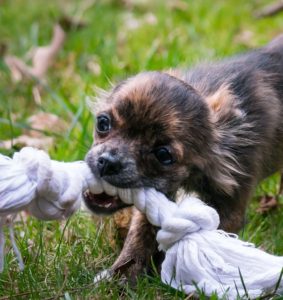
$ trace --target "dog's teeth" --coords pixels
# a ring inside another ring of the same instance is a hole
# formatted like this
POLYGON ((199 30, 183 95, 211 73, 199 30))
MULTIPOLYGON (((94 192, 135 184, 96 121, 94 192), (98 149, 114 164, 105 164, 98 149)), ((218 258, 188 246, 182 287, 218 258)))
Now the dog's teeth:
POLYGON ((105 207, 108 208, 111 206, 111 203, 107 204, 106 203, 105 207))

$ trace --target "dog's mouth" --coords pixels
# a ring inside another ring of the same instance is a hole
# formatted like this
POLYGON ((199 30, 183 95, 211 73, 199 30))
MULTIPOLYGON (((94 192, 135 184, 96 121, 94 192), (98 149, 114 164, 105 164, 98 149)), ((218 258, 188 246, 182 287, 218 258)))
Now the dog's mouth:
POLYGON ((104 192, 100 194, 93 194, 88 190, 86 191, 85 191, 83 195, 84 201, 86 205, 90 210, 96 214, 111 214, 121 209, 126 207, 131 206, 123 202, 122 201, 118 196, 111 196, 107 194, 104 192))

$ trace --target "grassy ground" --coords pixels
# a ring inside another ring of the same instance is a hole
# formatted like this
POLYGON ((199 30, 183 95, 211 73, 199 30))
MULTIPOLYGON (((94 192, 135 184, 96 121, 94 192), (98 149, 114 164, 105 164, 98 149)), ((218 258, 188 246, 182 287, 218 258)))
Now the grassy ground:
MULTIPOLYGON (((30 0, 0 0, 0 41, 8 46, 8 53, 23 57, 31 47, 48 43, 54 22, 63 14, 82 18, 88 24, 84 29, 70 32, 65 44, 48 76, 48 84, 42 94, 42 104, 35 104, 32 94, 32 84, 11 82, 10 73, 4 62, 0 59, 0 140, 12 139, 21 134, 27 126, 28 117, 40 111, 49 112, 59 116, 67 122, 68 130, 55 135, 52 128, 46 135, 55 137, 55 142, 49 151, 54 159, 67 160, 82 159, 92 142, 92 134, 93 118, 86 107, 85 100, 87 95, 94 95, 94 86, 108 88, 111 82, 115 82, 129 75, 143 70, 171 68, 177 66, 187 67, 201 60, 210 60, 238 53, 253 47, 263 45, 283 29, 283 19, 282 15, 267 19, 254 20, 252 12, 268 2, 263 0, 173 1, 148 1, 144 0, 128 1, 111 0, 105 1, 84 0, 80 1, 30 0)), ((116 282, 102 284, 97 287, 92 285, 93 275, 111 264, 120 250, 113 245, 111 220, 100 220, 96 222, 86 213, 78 213, 65 223, 49 222, 44 223, 31 218, 25 223, 19 222, 15 225, 18 243, 24 257, 26 268, 20 273, 11 248, 7 246, 7 252, 5 270, 0 276, 0 299, 15 297, 19 299, 47 299, 51 298, 82 299, 186 299, 186 295, 175 291, 162 284, 158 276, 141 278, 136 289, 132 289, 125 284, 121 295, 121 289, 116 282)), ((247 224, 242 234, 244 238, 262 246, 269 251, 283 255, 283 211, 282 207, 263 216, 255 212, 258 203, 254 200, 249 211, 247 224)), ((265 181, 258 189, 256 195, 275 194, 278 187, 278 175, 265 181)), ((10 155, 17 149, 0 150, 10 155)))

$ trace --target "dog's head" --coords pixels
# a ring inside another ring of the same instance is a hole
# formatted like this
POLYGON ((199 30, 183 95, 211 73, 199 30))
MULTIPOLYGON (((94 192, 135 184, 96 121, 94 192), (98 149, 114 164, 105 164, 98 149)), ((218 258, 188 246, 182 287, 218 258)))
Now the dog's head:
MULTIPOLYGON (((137 75, 122 82, 112 89, 110 93, 104 96, 102 108, 96 113, 96 126, 93 146, 87 155, 86 160, 91 169, 96 176, 100 176, 106 181, 115 186, 124 188, 153 187, 172 198, 180 187, 187 182, 192 165, 203 165, 203 157, 207 157, 206 153, 213 138, 211 127, 208 108, 201 96, 188 84, 166 73, 154 72, 145 72, 137 75)), ((108 205, 109 209, 90 205, 91 198, 85 202, 96 212, 112 212, 120 207, 120 205, 108 205)))

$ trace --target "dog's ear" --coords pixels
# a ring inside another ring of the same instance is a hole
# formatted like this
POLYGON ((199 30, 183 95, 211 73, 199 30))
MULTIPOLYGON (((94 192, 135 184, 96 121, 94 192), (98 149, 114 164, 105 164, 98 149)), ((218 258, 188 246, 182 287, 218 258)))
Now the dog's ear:
POLYGON ((93 89, 96 96, 92 96, 94 97, 89 96, 86 98, 86 102, 88 107, 93 114, 96 115, 96 114, 104 109, 107 103, 107 98, 108 100, 111 93, 107 91, 96 86, 93 89))
POLYGON ((241 169, 236 156, 233 152, 223 148, 220 141, 219 145, 215 144, 211 149, 212 153, 206 167, 205 166, 206 174, 215 182, 215 186, 226 194, 229 195, 233 195, 235 189, 239 186, 238 179, 239 176, 246 176, 245 172, 241 169))
POLYGON ((176 78, 180 79, 181 80, 182 80, 183 72, 179 71, 181 70, 175 69, 167 69, 169 70, 165 70, 164 73, 176 78))
MULTIPOLYGON (((227 84, 222 84, 219 88, 206 96, 204 98, 210 110, 211 116, 211 121, 214 123, 221 121, 223 121, 232 116, 241 116, 242 112, 238 109, 235 97, 227 84)), ((165 73, 182 81, 183 81, 183 74, 180 70, 176 69, 170 69, 163 72, 165 73)), ((197 87, 195 91, 198 91, 197 87)), ((202 94, 200 90, 200 94, 202 94)))
POLYGON ((262 48, 266 50, 269 52, 283 52, 283 34, 278 35, 276 38, 274 38, 266 47, 262 48))
POLYGON ((229 88, 229 86, 225 84, 222 84, 217 90, 205 97, 205 100, 207 104, 210 109, 211 115, 211 120, 213 123, 224 122, 228 119, 234 116, 239 117, 243 116, 241 111, 237 106, 237 101, 235 96, 229 88))
MULTIPOLYGON (((233 126, 231 128, 231 120, 235 120, 235 118, 242 119, 244 118, 244 114, 238 106, 238 102, 236 97, 230 89, 228 85, 222 84, 217 90, 205 97, 205 99, 210 111, 210 120, 214 129, 215 142, 211 149, 211 158, 208 163, 206 169, 212 179, 213 178, 219 189, 231 195, 237 186, 238 186, 237 177, 246 175, 241 169, 237 161, 237 157, 233 152, 233 146, 231 142, 232 139, 236 144, 241 142, 241 138, 240 133, 235 132, 233 126), (231 140, 230 141, 227 145, 227 140, 231 140)), ((242 130, 245 130, 245 122, 243 122, 242 130)))

